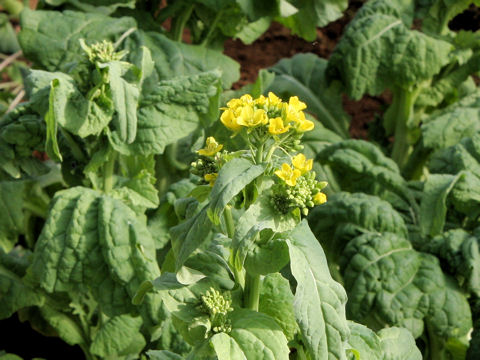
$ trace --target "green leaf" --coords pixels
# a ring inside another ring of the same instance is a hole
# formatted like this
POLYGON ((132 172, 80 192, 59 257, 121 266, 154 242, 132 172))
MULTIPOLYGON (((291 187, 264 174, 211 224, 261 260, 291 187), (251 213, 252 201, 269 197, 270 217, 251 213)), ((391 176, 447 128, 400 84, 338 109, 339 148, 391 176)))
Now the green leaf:
POLYGON ((38 67, 51 71, 61 70, 65 71, 75 63, 82 62, 85 56, 78 40, 83 39, 89 43, 107 40, 114 42, 124 33, 128 30, 136 27, 136 22, 130 18, 112 18, 99 14, 68 11, 63 12, 53 11, 32 11, 25 8, 20 17, 22 31, 19 34, 19 42, 26 57, 38 67))
POLYGON ((0 309, 0 319, 5 319, 10 317, 17 311, 23 308, 31 306, 42 306, 45 300, 44 296, 33 288, 23 282, 22 278, 28 263, 24 264, 25 258, 28 254, 18 255, 15 250, 8 254, 6 254, 0 249, 0 301, 2 305, 0 309))
POLYGON ((428 33, 431 33, 435 35, 447 35, 450 31, 448 27, 449 21, 459 14, 466 10, 473 1, 471 0, 431 0, 424 2, 420 2, 417 11, 422 18, 422 30, 428 33))
POLYGON ((312 113, 316 118, 320 122, 327 128, 342 138, 349 138, 349 133, 348 131, 350 119, 343 109, 341 92, 338 86, 327 86, 327 81, 325 77, 325 71, 327 67, 327 61, 313 54, 299 54, 289 59, 283 59, 268 70, 274 72, 275 76, 273 83, 269 86, 265 92, 271 91, 285 99, 291 96, 298 96, 300 100, 307 104, 307 112, 312 113))
POLYGON ((113 199, 98 192, 84 188, 77 187, 57 193, 53 200, 48 218, 36 244, 30 275, 49 293, 79 291, 87 284, 105 313, 110 316, 132 310, 131 299, 142 282, 159 275, 159 270, 155 260, 155 245, 146 227, 131 209, 120 201, 113 199))
POLYGON ((0 53, 12 54, 16 52, 20 49, 17 39, 16 33, 11 24, 8 15, 3 12, 0 16, 0 53))
POLYGON ((175 142, 191 133, 199 127, 210 110, 210 99, 217 94, 217 85, 220 74, 216 71, 181 77, 170 80, 165 80, 158 83, 153 91, 142 99, 137 114, 137 129, 136 138, 131 144, 127 144, 121 140, 121 134, 116 130, 109 134, 110 142, 116 150, 127 155, 139 155, 161 154, 167 145, 175 142))
POLYGON ((142 319, 139 317, 133 317, 129 315, 120 315, 110 319, 104 324, 100 328, 93 339, 90 348, 91 353, 103 357, 129 355, 137 355, 147 343, 140 332, 140 328, 142 325, 142 319))
POLYGON ((209 197, 210 201, 208 212, 210 218, 214 224, 218 224, 225 208, 230 201, 251 182, 263 173, 265 167, 263 164, 255 165, 250 160, 241 158, 235 158, 225 164, 219 172, 216 180, 209 197))
POLYGON ((289 281, 283 277, 280 273, 273 273, 264 277, 261 288, 259 303, 259 311, 268 315, 274 319, 279 324, 288 341, 292 341, 298 329, 295 318, 294 309, 293 310, 294 296, 291 290, 289 281))
POLYGON ((424 122, 421 128, 423 142, 424 146, 430 149, 435 150, 443 149, 457 144, 461 139, 472 136, 480 130, 480 93, 476 90, 474 93, 464 98, 450 106, 439 111, 435 112, 422 121, 424 122))
POLYGON ((127 7, 132 9, 135 8, 135 0, 103 0, 99 1, 93 0, 46 0, 46 3, 53 6, 59 6, 64 4, 68 4, 76 8, 85 12, 99 13, 107 15, 113 13, 119 8, 127 7))
POLYGON ((349 332, 345 312, 345 304, 347 300, 347 296, 342 286, 332 279, 325 255, 320 245, 308 226, 307 222, 303 221, 289 234, 287 242, 289 246, 291 271, 297 283, 294 302, 294 313, 307 349, 311 357, 321 359, 327 358, 332 359, 345 359, 345 342, 348 338, 349 332))
MULTIPOLYGON (((58 149, 55 145, 56 128, 58 124, 70 132, 83 138, 92 135, 99 135, 112 119, 113 111, 113 107, 112 102, 105 94, 101 94, 93 101, 86 99, 78 90, 73 80, 67 75, 62 74, 59 77, 52 80, 50 93, 48 114, 45 119, 47 123, 47 130, 52 126, 51 135, 53 150, 58 149)), ((49 132, 47 132, 47 145, 49 140, 49 132)))
POLYGON ((40 309, 40 313, 47 323, 54 328, 60 338, 64 341, 70 345, 75 345, 79 344, 82 345, 87 344, 89 340, 87 336, 83 331, 80 325, 75 322, 71 317, 48 306, 42 306, 40 309))
POLYGON ((189 256, 199 247, 209 240, 209 235, 212 225, 207 214, 207 208, 205 207, 193 217, 186 221, 176 226, 171 229, 172 247, 176 259, 175 263, 176 271, 178 271, 183 265, 189 256))
POLYGON ((125 40, 125 49, 130 51, 129 58, 135 58, 142 45, 150 50, 155 66, 154 76, 148 79, 148 84, 144 84, 149 88, 155 88, 156 83, 163 80, 173 79, 182 76, 190 76, 214 70, 221 70, 222 88, 229 89, 239 78, 239 64, 227 56, 223 55, 220 51, 214 50, 201 46, 186 44, 168 39, 167 37, 157 32, 147 32, 139 31, 125 40))
POLYGON ((298 12, 286 18, 279 18, 275 19, 291 29, 293 34, 296 34, 308 41, 313 41, 317 38, 316 28, 325 26, 329 23, 341 17, 349 2, 345 0, 327 0, 323 1, 307 0, 294 0, 288 2, 299 10, 298 12))
MULTIPOLYGON (((136 84, 128 82, 124 77, 125 73, 133 67, 130 64, 118 61, 114 61, 103 65, 108 71, 110 89, 114 106, 115 107, 116 115, 113 119, 113 124, 119 135, 119 139, 129 144, 133 142, 135 139, 137 131, 137 109, 140 93, 140 92, 136 84)), ((136 82, 140 83, 140 78, 136 78, 136 82)))
POLYGON ((255 359, 278 360, 285 360, 289 359, 289 349, 287 345, 287 341, 281 329, 274 320, 265 314, 247 309, 241 309, 233 311, 229 316, 232 323, 232 331, 228 334, 222 333, 214 335, 210 340, 218 357, 219 360, 239 359, 255 359))
POLYGON ((423 194, 421 202, 419 223, 421 235, 425 236, 428 235, 434 237, 442 232, 445 224, 447 211, 447 197, 457 182, 460 178, 462 174, 460 173, 456 175, 443 175, 431 174, 427 179, 425 183, 423 194))
POLYGON ((341 40, 330 58, 327 72, 330 78, 340 79, 345 86, 347 94, 354 99, 360 99, 363 94, 377 95, 387 88, 391 89, 395 85, 407 89, 415 84, 433 77, 449 62, 449 54, 452 48, 449 43, 410 29, 410 25, 413 1, 394 0, 390 1, 377 0, 368 3, 356 14, 355 18, 349 25, 341 40))
POLYGON ((6 251, 10 251, 16 243, 19 235, 25 232, 24 225, 24 220, 25 222, 23 211, 24 200, 27 184, 23 181, 0 181, 0 211, 2 215, 0 218, 0 249, 6 251))
POLYGON ((148 357, 148 358, 152 360, 182 360, 185 359, 181 356, 172 352, 165 350, 150 350, 146 353, 148 357))

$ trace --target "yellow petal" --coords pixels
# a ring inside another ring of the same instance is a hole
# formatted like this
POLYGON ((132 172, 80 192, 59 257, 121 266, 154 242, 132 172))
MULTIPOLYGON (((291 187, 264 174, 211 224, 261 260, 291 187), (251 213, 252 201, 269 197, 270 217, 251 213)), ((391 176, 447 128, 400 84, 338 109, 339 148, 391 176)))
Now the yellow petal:
POLYGON ((325 203, 327 200, 327 198, 325 194, 321 192, 318 192, 318 193, 314 195, 313 201, 315 205, 319 205, 325 203))
POLYGON ((282 100, 278 97, 272 92, 269 92, 268 95, 268 101, 270 106, 276 106, 280 104, 281 104, 282 100))
POLYGON ((314 124, 312 121, 308 120, 304 120, 296 127, 297 131, 302 132, 310 131, 313 130, 314 126, 314 124))
POLYGON ((213 173, 209 174, 205 174, 204 177, 205 181, 209 182, 209 185, 212 186, 213 186, 218 176, 218 173, 213 173))
POLYGON ((236 118, 233 111, 229 109, 226 109, 222 114, 220 119, 223 124, 229 129, 233 131, 237 131, 241 129, 241 125, 237 124, 236 118))
POLYGON ((223 144, 218 144, 214 137, 208 137, 206 141, 206 147, 203 149, 197 150, 198 154, 205 156, 213 156, 223 148, 223 144))
POLYGON ((253 120, 253 116, 254 112, 253 111, 253 107, 249 106, 243 106, 241 109, 240 114, 237 118, 237 124, 249 127, 253 126, 252 124, 253 120))
POLYGON ((300 111, 306 109, 306 107, 307 107, 305 103, 300 101, 299 100, 297 96, 292 96, 294 97, 290 97, 289 102, 289 107, 290 107, 296 111, 300 111))
POLYGON ((270 119, 269 123, 268 130, 270 134, 276 135, 284 133, 288 131, 290 127, 290 125, 284 126, 283 121, 281 117, 277 117, 277 118, 270 119))
POLYGON ((303 174, 311 170, 313 166, 313 159, 311 159, 307 160, 304 154, 299 153, 299 154, 294 157, 293 156, 292 162, 293 166, 297 169, 303 174))

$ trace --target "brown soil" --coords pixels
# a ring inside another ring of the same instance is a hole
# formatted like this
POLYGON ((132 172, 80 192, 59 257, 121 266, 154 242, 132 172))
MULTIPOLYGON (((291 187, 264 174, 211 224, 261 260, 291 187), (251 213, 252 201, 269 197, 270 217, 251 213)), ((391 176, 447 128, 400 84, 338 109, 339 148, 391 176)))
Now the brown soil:
MULTIPOLYGON (((256 80, 259 70, 270 67, 282 59, 291 57, 299 53, 313 53, 323 58, 329 58, 336 44, 342 36, 345 26, 349 23, 364 1, 350 1, 349 7, 345 12, 343 17, 323 28, 317 29, 317 38, 312 42, 308 42, 298 36, 292 35, 290 30, 278 23, 273 23, 267 32, 251 45, 245 45, 239 40, 226 40, 224 53, 239 62, 241 66, 241 78, 233 87, 237 89, 256 80)), ((374 119, 376 114, 381 114, 385 105, 390 102, 391 96, 387 94, 377 97, 367 96, 357 102, 344 97, 343 101, 344 109, 352 117, 350 133, 353 138, 367 139, 368 123, 374 119)))

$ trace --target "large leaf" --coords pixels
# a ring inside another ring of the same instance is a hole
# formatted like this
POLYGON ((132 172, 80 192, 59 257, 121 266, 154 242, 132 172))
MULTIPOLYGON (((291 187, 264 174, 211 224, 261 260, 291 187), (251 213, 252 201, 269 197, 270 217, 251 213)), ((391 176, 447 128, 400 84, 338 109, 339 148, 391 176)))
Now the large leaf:
POLYGON ((262 313, 240 308, 229 315, 232 323, 232 330, 229 334, 221 333, 214 335, 210 340, 214 348, 219 360, 265 359, 270 360, 285 360, 289 359, 289 349, 287 345, 287 340, 281 329, 273 319, 262 313))
POLYGON ((313 54, 299 54, 289 59, 283 59, 269 70, 275 72, 275 77, 273 82, 265 91, 271 91, 285 98, 292 96, 298 96, 300 100, 307 104, 307 111, 311 113, 327 128, 333 131, 342 138, 348 138, 349 116, 343 111, 342 100, 340 90, 337 86, 327 86, 327 82, 325 78, 325 70, 327 66, 327 61, 313 54))
POLYGON ((136 27, 136 22, 130 18, 112 18, 99 14, 68 11, 63 12, 53 11, 33 11, 26 9, 21 13, 21 31, 19 35, 19 41, 25 55, 38 67, 51 71, 61 70, 66 71, 72 64, 81 62, 84 58, 84 53, 80 46, 79 40, 83 38, 89 43, 109 40, 114 42, 124 33, 128 30, 136 27))
POLYGON ((111 316, 131 310, 131 299, 142 282, 159 275, 159 270, 155 260, 155 248, 154 243, 146 227, 127 206, 120 202, 93 190, 79 187, 56 193, 45 225, 36 244, 30 275, 49 293, 58 292, 81 291, 87 283, 106 315, 111 316))
POLYGON ((110 319, 104 324, 100 328, 93 339, 90 348, 91 353, 103 357, 113 356, 118 357, 122 355, 137 355, 142 349, 146 343, 144 338, 140 332, 140 328, 142 324, 142 319, 139 317, 133 317, 129 315, 120 315, 110 319))
POLYGON ((341 285, 332 279, 328 267, 326 258, 322 248, 308 226, 307 222, 303 221, 289 234, 287 242, 289 246, 291 271, 297 283, 294 302, 294 312, 305 344, 311 357, 321 359, 327 358, 332 359, 345 359, 345 343, 349 334, 348 326, 345 315, 345 305, 347 298, 345 291, 341 285))
POLYGON ((414 30, 410 30, 411 15, 413 2, 398 0, 373 0, 364 5, 349 25, 329 61, 327 72, 330 77, 340 79, 346 87, 347 94, 354 99, 359 99, 364 94, 375 95, 394 85, 407 89, 412 85, 431 78, 449 61, 449 53, 452 47, 449 43, 426 35, 414 30))
POLYGON ((147 47, 151 52, 152 58, 155 64, 154 76, 148 81, 147 87, 152 87, 160 80, 172 79, 179 76, 189 76, 216 69, 221 70, 222 87, 228 90, 233 83, 239 79, 239 64, 223 54, 219 51, 209 49, 205 47, 176 42, 159 33, 138 31, 125 41, 125 48, 131 52, 130 58, 136 58, 141 45, 147 47))
POLYGON ((220 75, 218 71, 213 71, 194 75, 180 77, 170 80, 164 80, 157 84, 152 92, 141 101, 137 115, 137 131, 135 140, 130 144, 123 143, 121 133, 117 130, 110 132, 110 140, 116 150, 128 155, 146 155, 163 153, 166 146, 188 135, 200 126, 204 120, 213 121, 213 119, 204 119, 210 112, 210 99, 216 95, 218 79, 220 75))

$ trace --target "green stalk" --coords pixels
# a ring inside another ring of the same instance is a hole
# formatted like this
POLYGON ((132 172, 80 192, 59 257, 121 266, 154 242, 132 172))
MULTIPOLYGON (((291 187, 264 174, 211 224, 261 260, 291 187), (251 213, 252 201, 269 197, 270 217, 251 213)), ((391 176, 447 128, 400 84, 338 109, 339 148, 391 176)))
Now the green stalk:
POLYGON ((173 40, 180 42, 182 42, 183 32, 186 24, 192 13, 194 6, 195 5, 190 5, 177 17, 172 25, 173 35, 173 40))
POLYGON ((113 186, 113 175, 115 166, 116 158, 116 152, 113 152, 110 159, 108 160, 104 166, 104 193, 108 193, 112 190, 113 186))
POLYGON ((33 214, 44 219, 48 218, 47 217, 48 211, 48 207, 44 207, 37 204, 31 203, 33 202, 24 201, 23 206, 24 209, 29 211, 33 214))
POLYGON ((254 311, 258 311, 259 306, 260 284, 260 275, 252 275, 247 272, 245 282, 244 303, 245 307, 254 311))
POLYGON ((417 93, 414 91, 408 91, 401 89, 397 89, 394 93, 394 101, 392 105, 394 113, 392 118, 389 119, 391 126, 395 126, 393 151, 391 155, 393 159, 402 170, 407 158, 410 148, 408 141, 408 132, 407 125, 412 117, 413 115, 413 107, 417 93))
POLYGON ((218 22, 223 15, 223 11, 221 9, 216 15, 206 35, 203 40, 200 44, 200 46, 205 47, 207 46, 211 38, 218 23, 218 22))
POLYGON ((264 143, 260 143, 262 144, 257 148, 257 150, 255 158, 255 163, 258 164, 262 162, 264 162, 263 161, 264 143))
POLYGON ((68 131, 64 129, 60 126, 59 128, 62 134, 67 142, 72 154, 77 161, 84 162, 86 161, 86 158, 83 152, 76 142, 74 140, 68 131))
MULTIPOLYGON (((235 231, 235 227, 232 214, 231 211, 231 207, 228 205, 225 209, 223 214, 226 226, 227 234, 227 236, 231 239, 233 239, 235 231)), ((245 285, 245 279, 244 274, 242 270, 238 270, 235 264, 233 263, 231 264, 230 265, 233 270, 236 281, 239 283, 241 288, 244 289, 245 285)))

